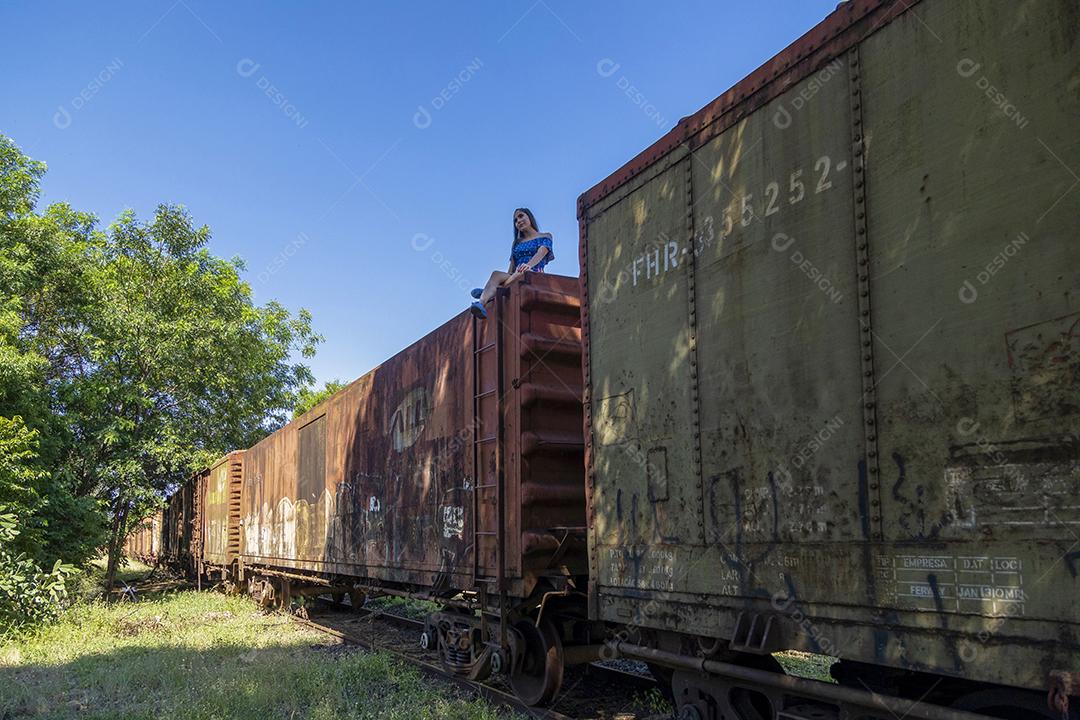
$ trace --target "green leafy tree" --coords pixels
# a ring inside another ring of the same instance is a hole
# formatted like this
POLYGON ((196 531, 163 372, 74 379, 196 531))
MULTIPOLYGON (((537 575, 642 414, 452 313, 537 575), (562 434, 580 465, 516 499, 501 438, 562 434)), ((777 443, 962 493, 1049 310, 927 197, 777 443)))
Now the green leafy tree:
POLYGON ((37 445, 34 458, 24 457, 40 473, 18 483, 0 478, 0 502, 10 495, 25 535, 28 527, 42 539, 40 561, 60 557, 81 563, 90 549, 104 544, 109 558, 107 577, 111 586, 127 530, 161 503, 164 493, 216 457, 232 449, 248 447, 287 419, 301 390, 313 382, 309 368, 292 357, 310 358, 320 338, 311 328, 311 315, 303 310, 294 315, 279 304, 255 305, 239 259, 225 260, 209 252, 210 229, 196 225, 183 207, 161 204, 148 222, 127 211, 103 231, 94 217, 58 203, 38 214, 35 209, 45 165, 27 158, 7 137, 0 138, 0 418, 19 418, 37 445), (62 551, 63 543, 74 543, 78 551, 62 551))
POLYGON ((307 365, 289 362, 294 351, 310 358, 320 338, 310 328, 311 315, 302 310, 296 318, 276 302, 260 307, 253 305, 250 286, 241 280, 242 261, 217 259, 205 248, 211 236, 207 227, 195 227, 183 208, 162 205, 151 222, 140 222, 129 211, 110 227, 102 251, 98 288, 103 302, 91 325, 97 344, 91 355, 92 371, 75 379, 80 403, 72 408, 89 443, 80 446, 95 474, 96 492, 110 502, 109 573, 111 581, 129 524, 146 515, 164 490, 230 449, 249 446, 286 419, 296 391, 312 381, 307 365))
POLYGON ((64 413, 68 379, 78 364, 85 363, 90 340, 86 321, 95 303, 89 254, 98 240, 92 230, 94 218, 62 204, 51 206, 43 215, 34 212, 45 165, 25 157, 9 139, 0 135, 0 502, 19 518, 20 532, 14 544, 40 564, 52 564, 56 558, 81 563, 102 544, 104 524, 100 505, 94 497, 77 493, 70 449, 77 441, 64 413))
POLYGON ((299 390, 293 410, 293 417, 298 417, 307 412, 319 404, 347 386, 347 383, 340 380, 334 379, 326 382, 322 389, 317 390, 312 387, 305 387, 299 390))

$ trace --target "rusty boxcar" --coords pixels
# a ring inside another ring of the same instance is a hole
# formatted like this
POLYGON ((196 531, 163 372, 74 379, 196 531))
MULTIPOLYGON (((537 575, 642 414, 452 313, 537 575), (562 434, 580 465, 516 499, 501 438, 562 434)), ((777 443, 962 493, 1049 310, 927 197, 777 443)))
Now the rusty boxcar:
MULTIPOLYGON (((543 604, 551 610, 575 603, 587 572, 581 391, 580 308, 577 279, 532 272, 496 297, 490 318, 482 323, 463 312, 247 451, 242 492, 242 572, 256 594, 287 604, 292 593, 367 592, 415 593, 445 601, 448 609, 432 618, 425 640, 438 643, 445 664, 474 678, 485 675, 498 651, 494 627, 505 646, 521 645, 523 653, 543 645, 530 618, 543 604)), ((513 679, 523 696, 543 700, 557 690, 542 672, 538 681, 520 666, 513 679)))
POLYGON ((198 524, 199 515, 197 506, 199 498, 197 490, 200 480, 207 474, 205 470, 194 475, 173 492, 167 499, 163 511, 161 549, 161 558, 166 564, 191 572, 195 571, 198 559, 201 555, 201 533, 198 524))
POLYGON ((194 474, 167 499, 162 515, 161 540, 162 558, 166 563, 199 579, 233 581, 238 572, 240 544, 240 499, 245 451, 239 449, 218 459, 207 468, 194 474))
POLYGON ((198 474, 196 490, 198 494, 196 525, 201 536, 196 564, 197 572, 227 580, 236 574, 241 544, 240 528, 241 512, 241 494, 245 453, 241 450, 232 452, 216 461, 208 471, 198 474))
POLYGON ((579 198, 585 367, 591 616, 619 629, 614 644, 622 654, 665 666, 684 717, 889 717, 958 717, 957 709, 1011 717, 1061 716, 1080 679, 1080 604, 1076 603, 1080 513, 1080 212, 1080 6, 1073 0, 990 2, 854 0, 579 198), (824 688, 783 676, 770 653, 790 647, 839 656, 832 673, 840 685, 824 688))
POLYGON ((134 559, 147 564, 156 564, 160 553, 160 545, 162 521, 162 513, 159 511, 138 523, 125 539, 124 554, 128 559, 134 559))

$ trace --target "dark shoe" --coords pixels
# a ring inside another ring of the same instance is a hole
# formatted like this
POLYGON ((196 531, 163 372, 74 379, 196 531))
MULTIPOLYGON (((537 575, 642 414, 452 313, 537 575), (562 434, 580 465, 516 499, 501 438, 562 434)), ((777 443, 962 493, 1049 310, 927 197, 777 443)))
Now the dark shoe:
POLYGON ((471 296, 476 299, 478 299, 481 297, 483 290, 482 288, 475 288, 471 290, 471 296))
POLYGON ((473 302, 470 306, 470 311, 472 312, 473 316, 479 319, 486 319, 487 315, 486 311, 482 304, 478 302, 473 302))

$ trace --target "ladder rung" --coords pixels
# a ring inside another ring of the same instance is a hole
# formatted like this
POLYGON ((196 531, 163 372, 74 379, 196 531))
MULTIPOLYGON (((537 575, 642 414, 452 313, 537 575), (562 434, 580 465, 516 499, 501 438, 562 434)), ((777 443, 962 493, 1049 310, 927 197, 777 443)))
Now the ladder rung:
POLYGON ((478 354, 494 348, 497 343, 493 342, 488 344, 481 347, 474 351, 474 354, 478 354))
POLYGON ((493 536, 497 535, 497 531, 475 531, 475 535, 489 536, 493 536))
POLYGON ((482 489, 489 488, 498 487, 498 483, 494 483, 490 484, 482 484, 473 486, 474 489, 482 489))
POLYGON ((497 389, 492 389, 481 393, 474 396, 474 399, 480 399, 486 397, 490 395, 494 395, 497 391, 497 389))
POLYGON ((483 443, 492 442, 496 440, 498 438, 495 436, 491 436, 477 440, 477 443, 483 443))

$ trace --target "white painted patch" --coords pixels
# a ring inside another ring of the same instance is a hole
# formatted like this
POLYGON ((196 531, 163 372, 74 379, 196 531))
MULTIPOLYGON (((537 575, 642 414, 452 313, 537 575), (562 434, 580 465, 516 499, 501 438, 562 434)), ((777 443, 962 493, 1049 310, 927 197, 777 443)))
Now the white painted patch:
MULTIPOLYGON (((647 548, 636 563, 634 560, 632 547, 609 548, 605 572, 608 578, 607 584, 617 587, 670 591, 675 591, 676 577, 675 567, 676 553, 674 549, 655 547, 647 548)), ((678 577, 681 584, 686 582, 685 574, 678 577)))
POLYGON ((418 386, 409 391, 398 406, 390 419, 387 431, 391 436, 393 446, 398 453, 413 445, 422 434, 431 406, 430 396, 425 386, 418 386))
POLYGON ((464 508, 461 506, 443 506, 443 533, 445 538, 462 538, 464 531, 464 508))
POLYGON ((983 556, 882 554, 878 556, 878 587, 891 599, 893 606, 958 613, 979 614, 986 616, 1024 616, 1027 597, 1024 587, 1023 561, 1017 557, 983 556))

